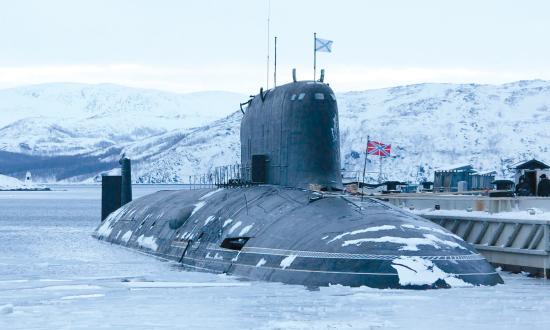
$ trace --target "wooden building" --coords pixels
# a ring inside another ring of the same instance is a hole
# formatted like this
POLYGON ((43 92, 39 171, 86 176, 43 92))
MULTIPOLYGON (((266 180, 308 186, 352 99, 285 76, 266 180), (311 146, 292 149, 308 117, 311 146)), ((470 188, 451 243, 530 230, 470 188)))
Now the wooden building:
POLYGON ((530 159, 532 160, 522 162, 514 165, 513 169, 515 170, 515 180, 516 185, 519 183, 520 177, 524 177, 529 183, 530 191, 533 196, 537 196, 537 187, 540 180, 540 175, 545 174, 550 178, 550 166, 540 161, 535 159, 530 159))
POLYGON ((479 173, 474 169, 472 165, 460 165, 458 166, 454 166, 447 168, 442 168, 435 171, 434 176, 434 192, 455 192, 473 190, 487 190, 492 189, 492 183, 495 179, 496 172, 492 171, 492 172, 479 173))

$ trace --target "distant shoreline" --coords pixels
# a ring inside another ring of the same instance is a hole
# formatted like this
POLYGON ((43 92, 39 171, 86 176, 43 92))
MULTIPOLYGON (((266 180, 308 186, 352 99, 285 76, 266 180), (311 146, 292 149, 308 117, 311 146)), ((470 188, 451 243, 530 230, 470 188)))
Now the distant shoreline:
POLYGON ((45 188, 23 188, 5 189, 0 189, 0 191, 50 191, 52 190, 48 187, 43 187, 45 188))

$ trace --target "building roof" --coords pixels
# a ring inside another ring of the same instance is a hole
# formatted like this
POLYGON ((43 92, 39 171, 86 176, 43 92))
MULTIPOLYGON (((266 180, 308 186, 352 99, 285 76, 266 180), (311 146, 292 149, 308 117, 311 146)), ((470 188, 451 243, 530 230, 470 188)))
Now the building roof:
POLYGON ((489 176, 493 176, 497 174, 497 171, 487 171, 483 172, 479 172, 473 173, 471 175, 489 176))
POLYGON ((469 164, 459 164, 457 165, 453 165, 445 167, 438 168, 434 171, 438 172, 442 172, 459 171, 474 171, 473 166, 469 164))
POLYGON ((508 183, 513 184, 514 182, 514 181, 506 179, 497 179, 499 180, 495 180, 490 184, 501 184, 508 183))
POLYGON ((531 160, 516 164, 515 169, 520 169, 518 170, 527 169, 531 170, 538 169, 549 169, 550 167, 542 162, 535 159, 531 159, 531 160))

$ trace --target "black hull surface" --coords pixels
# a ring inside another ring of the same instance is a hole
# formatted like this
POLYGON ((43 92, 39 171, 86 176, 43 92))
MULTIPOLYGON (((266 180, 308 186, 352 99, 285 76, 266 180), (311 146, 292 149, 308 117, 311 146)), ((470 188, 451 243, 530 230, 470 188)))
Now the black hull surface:
POLYGON ((246 188, 161 191, 132 201, 111 214, 98 228, 94 235, 100 239, 179 262, 186 267, 203 271, 232 274, 252 279, 315 286, 338 284, 349 286, 367 286, 377 288, 405 288, 420 289, 499 284, 502 280, 492 267, 472 246, 453 234, 431 222, 375 200, 368 199, 360 205, 345 196, 319 193, 301 189, 267 185, 246 188))

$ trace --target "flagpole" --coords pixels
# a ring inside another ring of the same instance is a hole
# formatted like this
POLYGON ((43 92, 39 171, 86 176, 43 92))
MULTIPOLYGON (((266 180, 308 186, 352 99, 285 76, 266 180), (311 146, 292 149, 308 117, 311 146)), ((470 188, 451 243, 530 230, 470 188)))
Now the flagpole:
POLYGON ((380 157, 380 162, 379 177, 379 183, 382 183, 382 159, 385 157, 383 156, 380 157))
POLYGON ((314 33, 314 77, 313 81, 317 80, 316 79, 316 49, 317 51, 316 46, 316 33, 314 33))
POLYGON ((367 137, 367 147, 365 150, 365 159, 364 164, 362 181, 361 194, 361 201, 363 201, 364 192, 365 180, 366 171, 368 152, 368 145, 370 138, 369 134, 367 137))

